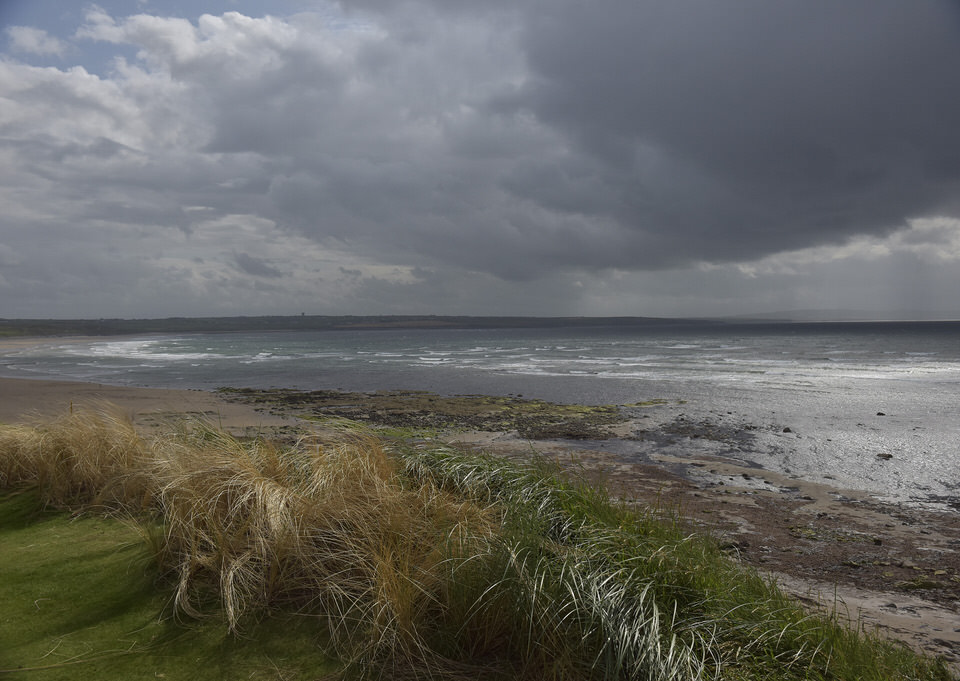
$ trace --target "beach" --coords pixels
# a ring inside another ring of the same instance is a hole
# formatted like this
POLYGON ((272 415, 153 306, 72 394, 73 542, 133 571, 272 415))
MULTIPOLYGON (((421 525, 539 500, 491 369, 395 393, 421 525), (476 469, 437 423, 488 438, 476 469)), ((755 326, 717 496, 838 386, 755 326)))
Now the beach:
POLYGON ((290 419, 265 413, 251 406, 221 399, 213 392, 197 390, 176 390, 102 385, 93 383, 6 378, 0 378, 0 423, 20 423, 53 418, 68 413, 72 406, 91 406, 108 403, 115 405, 131 416, 138 426, 151 429, 171 420, 187 417, 203 418, 239 434, 289 425, 290 419))
MULTIPOLYGON (((721 460, 702 450, 700 456, 685 457, 680 470, 670 455, 648 456, 645 462, 630 461, 619 455, 620 437, 641 429, 648 434, 658 428, 656 414, 633 412, 636 417, 607 425, 603 439, 585 440, 552 436, 546 439, 523 438, 518 432, 461 428, 433 429, 430 438, 506 457, 527 459, 535 452, 577 474, 606 485, 611 495, 641 507, 681 513, 694 528, 714 535, 731 556, 775 578, 783 588, 817 607, 835 608, 868 631, 874 627, 919 649, 946 657, 955 667, 960 663, 960 516, 879 501, 863 493, 831 487, 721 460), (700 469, 707 474, 701 478, 688 472, 700 469)), ((355 392, 334 405, 328 392, 320 413, 308 394, 282 404, 271 394, 123 387, 77 382, 1 378, 0 383, 0 423, 20 423, 54 418, 78 407, 111 404, 126 412, 145 435, 155 434, 179 418, 202 418, 235 434, 284 438, 316 425, 300 418, 350 407, 352 417, 376 425, 386 412, 381 399, 371 395, 369 413, 363 413, 363 401, 355 392)), ((478 397, 474 411, 462 400, 455 407, 467 424, 474 423, 489 403, 478 397)), ((692 429, 684 435, 693 444, 705 435, 692 429)), ((404 420, 395 409, 389 417, 395 426, 404 420)), ((422 415, 422 404, 415 403, 410 411, 422 415)), ((436 398, 437 412, 450 409, 436 398)))

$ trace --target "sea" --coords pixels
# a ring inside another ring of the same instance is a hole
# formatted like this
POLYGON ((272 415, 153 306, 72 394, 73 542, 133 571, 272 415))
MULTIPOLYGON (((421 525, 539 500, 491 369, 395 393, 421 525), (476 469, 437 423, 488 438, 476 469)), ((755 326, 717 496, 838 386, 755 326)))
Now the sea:
POLYGON ((649 433, 617 443, 619 456, 639 460, 712 458, 869 494, 889 502, 926 506, 953 513, 960 513, 960 322, 740 323, 689 323, 670 325, 516 329, 392 329, 159 335, 80 339, 45 339, 35 346, 0 351, 0 374, 13 377, 83 381, 115 385, 214 390, 221 387, 372 390, 424 390, 453 395, 512 395, 568 403, 640 405, 632 409, 673 437, 650 438, 649 433))

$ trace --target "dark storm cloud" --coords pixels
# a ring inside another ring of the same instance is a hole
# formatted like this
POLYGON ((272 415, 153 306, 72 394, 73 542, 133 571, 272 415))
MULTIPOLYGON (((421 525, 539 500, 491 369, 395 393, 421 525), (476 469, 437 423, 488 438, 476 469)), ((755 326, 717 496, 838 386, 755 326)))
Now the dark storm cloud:
MULTIPOLYGON (((383 211, 375 211, 376 200, 347 212, 381 224, 393 206, 392 225, 414 218, 395 233, 412 236, 417 251, 510 278, 537 276, 556 267, 655 269, 701 262, 742 262, 784 251, 845 241, 855 235, 891 233, 917 217, 960 214, 960 42, 960 5, 950 0, 853 0, 839 4, 822 0, 764 0, 586 3, 579 0, 471 3, 351 1, 345 5, 378 12, 390 35, 375 49, 384 51, 439 44, 432 32, 455 26, 482 31, 497 23, 520 27, 514 45, 524 59, 524 73, 490 88, 491 74, 481 73, 470 101, 476 114, 465 133, 432 108, 441 120, 440 137, 428 148, 405 148, 417 172, 401 179, 341 176, 328 185, 345 198, 383 190, 383 211), (533 149, 465 143, 471 135, 495 123, 502 134, 517 137, 530 116, 538 128, 533 149), (436 175, 461 176, 479 170, 478 181, 448 184, 448 200, 436 202, 436 175), (494 149, 491 165, 478 169, 479 149, 494 149), (487 245, 507 243, 508 251, 487 245)), ((436 52, 440 82, 453 53, 436 52)), ((353 234, 371 231, 354 223, 353 234)))
MULTIPOLYGON (((560 0, 536 5, 527 15, 523 41, 533 78, 503 105, 529 109, 542 121, 565 132, 581 152, 600 164, 592 179, 613 195, 601 208, 634 233, 636 246, 651 245, 632 254, 640 266, 689 260, 747 259, 776 251, 841 240, 856 233, 880 233, 903 225, 904 219, 958 209, 960 135, 960 5, 951 1, 860 0, 841 3, 804 0, 769 2, 765 0, 610 3, 596 4, 560 0)), ((577 210, 560 183, 547 181, 542 170, 510 185, 519 194, 562 211, 577 210)), ((578 204, 589 214, 599 212, 587 201, 578 204)))
POLYGON ((240 270, 248 274, 259 277, 270 278, 278 278, 284 276, 281 271, 264 260, 245 253, 236 253, 233 260, 240 270))

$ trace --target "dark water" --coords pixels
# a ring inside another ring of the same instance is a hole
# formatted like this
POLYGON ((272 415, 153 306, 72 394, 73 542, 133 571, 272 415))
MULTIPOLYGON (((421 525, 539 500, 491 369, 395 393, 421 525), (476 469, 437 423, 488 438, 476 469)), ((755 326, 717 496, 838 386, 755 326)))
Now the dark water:
POLYGON ((675 405, 659 418, 683 417, 720 423, 758 426, 750 451, 724 453, 806 479, 821 479, 905 501, 952 501, 960 497, 960 322, 925 323, 775 324, 685 326, 653 329, 413 330, 178 335, 71 342, 52 340, 34 348, 0 354, 0 371, 9 376, 67 379, 125 385, 211 389, 222 386, 332 388, 351 390, 422 389, 451 394, 519 394, 562 402, 629 403, 665 398, 675 405))

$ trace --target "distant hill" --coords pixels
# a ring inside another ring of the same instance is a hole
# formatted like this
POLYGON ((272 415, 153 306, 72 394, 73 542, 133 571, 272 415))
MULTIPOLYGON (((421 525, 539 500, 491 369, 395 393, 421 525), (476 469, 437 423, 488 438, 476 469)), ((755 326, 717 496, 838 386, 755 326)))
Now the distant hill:
POLYGON ((206 333, 266 331, 425 328, 583 328, 604 326, 639 327, 703 324, 706 320, 638 317, 493 317, 421 315, 320 316, 309 315, 292 316, 218 317, 181 317, 158 319, 0 319, 0 337, 29 336, 103 336, 160 333, 206 333))
POLYGON ((59 336, 107 336, 182 333, 215 333, 277 331, 321 331, 375 329, 439 329, 606 328, 667 329, 711 325, 798 323, 864 321, 934 321, 960 319, 960 314, 906 313, 885 317, 875 312, 844 310, 794 310, 721 318, 588 317, 453 316, 433 315, 360 315, 332 316, 310 315, 284 316, 182 317, 155 319, 0 319, 0 337, 59 336))
POLYGON ((739 322, 761 321, 766 322, 776 321, 791 322, 833 322, 856 321, 937 321, 960 320, 960 312, 956 311, 905 310, 895 311, 875 311, 848 309, 821 310, 817 309, 802 309, 725 317, 724 321, 739 322))

